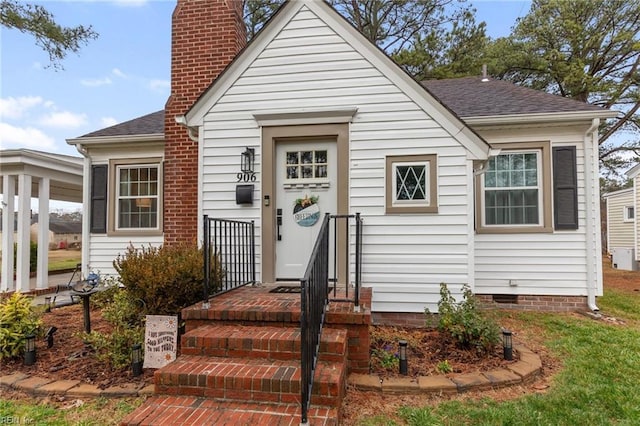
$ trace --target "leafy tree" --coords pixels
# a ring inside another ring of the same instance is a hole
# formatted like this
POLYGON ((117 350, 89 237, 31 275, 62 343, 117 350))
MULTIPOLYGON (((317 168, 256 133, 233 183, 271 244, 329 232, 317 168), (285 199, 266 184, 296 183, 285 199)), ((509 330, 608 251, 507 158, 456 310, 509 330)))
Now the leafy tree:
POLYGON ((283 4, 284 0, 244 0, 243 11, 243 18, 245 23, 246 29, 247 40, 251 40, 262 28, 264 25, 278 9, 283 4))
POLYGON ((622 169, 640 158, 640 2, 623 0, 533 0, 530 12, 524 17, 518 20, 509 38, 496 40, 486 52, 493 74, 517 83, 596 105, 621 111, 619 116, 603 124, 600 130, 600 158, 604 167, 614 171, 622 169))
POLYGON ((34 36, 36 40, 36 44, 48 53, 50 61, 55 69, 62 69, 61 61, 65 58, 68 52, 77 53, 82 45, 88 43, 89 40, 97 38, 98 34, 89 26, 64 27, 56 23, 52 14, 42 6, 28 3, 22 3, 15 0, 0 0, 0 25, 10 28, 14 28, 34 36))

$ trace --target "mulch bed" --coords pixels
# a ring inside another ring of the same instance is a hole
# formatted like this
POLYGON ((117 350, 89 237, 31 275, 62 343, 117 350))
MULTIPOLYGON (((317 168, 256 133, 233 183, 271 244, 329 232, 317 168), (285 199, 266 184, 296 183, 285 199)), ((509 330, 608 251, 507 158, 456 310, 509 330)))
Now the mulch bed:
MULTIPOLYGON (((84 328, 82 304, 56 308, 43 316, 44 330, 54 325, 58 329, 54 334, 54 344, 52 348, 47 348, 47 342, 40 338, 36 344, 36 363, 31 366, 25 366, 22 359, 16 359, 3 362, 2 370, 3 374, 18 372, 36 376, 58 380, 78 380, 95 385, 102 389, 112 386, 128 383, 133 383, 141 385, 152 383, 154 370, 145 370, 141 376, 134 378, 130 369, 114 369, 107 363, 98 360, 91 349, 85 345, 81 337, 84 328)), ((103 319, 99 309, 92 309, 90 315, 92 331, 107 333, 112 329, 111 325, 103 319)))

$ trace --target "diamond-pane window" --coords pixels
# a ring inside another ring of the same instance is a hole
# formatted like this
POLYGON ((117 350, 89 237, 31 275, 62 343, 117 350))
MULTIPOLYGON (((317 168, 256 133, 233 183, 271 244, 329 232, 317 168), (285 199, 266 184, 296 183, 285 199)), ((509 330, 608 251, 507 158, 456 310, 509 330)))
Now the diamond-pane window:
POLYGON ((426 154, 422 155, 390 156, 386 157, 386 213, 437 213, 438 209, 437 202, 437 156, 433 154, 426 154))

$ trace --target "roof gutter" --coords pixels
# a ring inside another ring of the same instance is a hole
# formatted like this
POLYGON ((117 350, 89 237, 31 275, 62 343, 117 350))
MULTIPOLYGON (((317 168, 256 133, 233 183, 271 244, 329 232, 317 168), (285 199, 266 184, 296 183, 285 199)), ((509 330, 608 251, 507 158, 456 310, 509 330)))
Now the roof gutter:
POLYGON ((154 142, 164 141, 164 133, 158 133, 156 134, 130 135, 110 136, 83 137, 68 139, 65 141, 70 145, 76 145, 89 146, 107 144, 114 144, 125 143, 129 144, 139 142, 154 142))
POLYGON ((585 188, 586 214, 587 283, 587 304, 589 309, 596 313, 600 311, 596 304, 596 293, 599 279, 602 275, 598 273, 600 267, 598 266, 599 262, 598 256, 601 251, 601 247, 599 227, 599 220, 596 221, 595 214, 595 201, 599 199, 599 186, 593 182, 597 182, 598 160, 598 128, 601 121, 597 118, 593 118, 591 126, 585 131, 584 138, 585 162, 585 174, 587 177, 584 182, 591 182, 592 187, 585 188))

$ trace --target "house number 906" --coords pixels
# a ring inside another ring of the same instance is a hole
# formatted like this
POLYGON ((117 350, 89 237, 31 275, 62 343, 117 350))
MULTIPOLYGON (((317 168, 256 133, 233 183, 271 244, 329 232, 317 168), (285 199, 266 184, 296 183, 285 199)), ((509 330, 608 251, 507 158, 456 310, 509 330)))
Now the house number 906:
POLYGON ((254 172, 240 172, 242 173, 237 173, 237 182, 255 182, 256 180, 256 176, 254 172))

